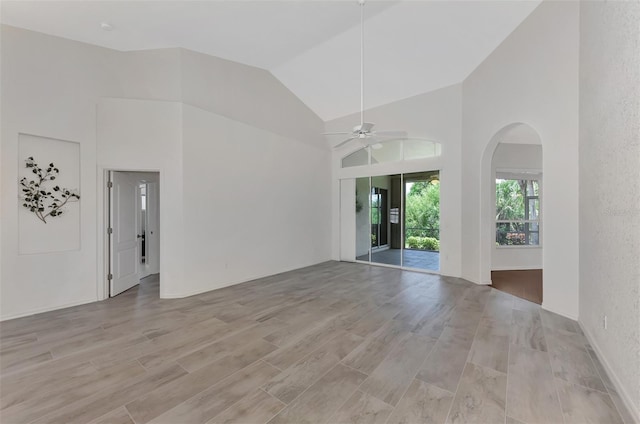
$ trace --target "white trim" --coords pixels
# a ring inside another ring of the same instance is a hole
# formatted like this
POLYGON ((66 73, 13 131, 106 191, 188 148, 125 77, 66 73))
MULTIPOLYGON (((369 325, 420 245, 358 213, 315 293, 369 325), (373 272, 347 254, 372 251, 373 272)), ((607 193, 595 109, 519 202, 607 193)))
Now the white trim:
MULTIPOLYGON (((397 269, 403 271, 407 271, 433 275, 446 276, 442 274, 438 271, 418 268, 413 268, 390 264, 378 262, 369 262, 355 259, 352 263, 356 263, 366 265, 382 267, 386 268, 397 269)), ((348 261, 342 261, 345 262, 352 262, 348 261)))
MULTIPOLYGON (((499 168, 492 171, 492 183, 491 197, 493 212, 493 230, 495 233, 496 224, 505 223, 538 223, 538 245, 495 245, 496 239, 495 234, 492 238, 492 250, 503 249, 526 248, 543 248, 543 175, 541 170, 533 169, 515 169, 499 168), (529 197, 533 197, 538 199, 538 220, 501 220, 495 219, 497 213, 496 180, 506 178, 499 178, 498 173, 506 174, 511 173, 513 178, 508 179, 524 179, 538 181, 538 196, 529 196, 525 196, 525 208, 527 207, 526 200, 529 197), (537 177, 535 179, 529 177, 537 177)), ((490 255, 491 262, 493 262, 493 254, 490 255)))
POLYGON ((607 375, 613 384, 615 389, 620 397, 632 418, 635 422, 640 423, 640 405, 636 405, 632 402, 632 398, 621 383, 619 379, 604 356, 595 339, 582 323, 578 319, 578 323, 595 353, 597 357, 600 361, 607 375))
MULTIPOLYGON (((400 229, 400 267, 404 269, 404 252, 406 244, 406 229, 405 225, 406 207, 405 203, 407 194, 406 191, 406 186, 405 173, 400 173, 400 208, 399 212, 400 224, 399 231, 400 229)), ((440 220, 439 218, 438 226, 440 227, 440 220)), ((438 261, 439 265, 440 267, 440 261, 438 261)), ((439 170, 438 173, 439 176, 439 170)))
POLYGON ((514 271, 527 270, 543 270, 542 266, 537 267, 527 266, 505 266, 503 267, 492 267, 491 271, 509 271, 516 270, 514 271))
MULTIPOLYGON (((97 301, 108 300, 110 292, 107 277, 109 266, 109 252, 108 237, 106 237, 106 230, 109 225, 109 195, 107 185, 109 178, 109 172, 131 172, 158 173, 159 190, 158 195, 161 202, 162 196, 164 172, 161 168, 134 169, 106 166, 99 165, 97 169, 97 176, 96 180, 97 188, 97 201, 98 201, 96 225, 97 225, 97 253, 96 283, 97 301)), ((160 289, 162 289, 163 250, 161 248, 160 253, 160 274, 159 283, 160 289)), ((162 226, 162 217, 158 224, 161 238, 163 237, 162 226)), ((165 297, 161 291, 161 298, 165 297)), ((159 209, 162 207, 160 202, 159 209)))
POLYGON ((387 244, 374 248, 372 247, 371 249, 372 253, 379 252, 383 251, 390 250, 389 244, 387 244))
MULTIPOLYGON (((271 277, 297 270, 333 261, 333 259, 327 259, 315 262, 309 264, 290 267, 274 273, 261 274, 257 276, 253 276, 242 280, 229 282, 219 286, 206 288, 201 290, 196 290, 192 292, 163 294, 161 299, 177 299, 184 298, 218 290, 224 288, 251 282, 257 280, 264 278, 271 277)), ((350 262, 348 261, 334 261, 336 262, 350 262)))
POLYGON ((394 162, 386 162, 381 164, 357 166, 358 167, 338 168, 336 171, 335 178, 340 179, 359 178, 418 172, 433 171, 437 171, 441 172, 443 168, 443 156, 437 156, 428 158, 394 162))
POLYGON ((496 168, 495 172, 496 174, 496 179, 501 179, 505 180, 510 179, 516 179, 537 180, 541 179, 543 175, 542 170, 538 169, 514 168, 496 168))
POLYGON ((578 320, 578 317, 567 314, 565 312, 551 308, 550 308, 545 304, 543 299, 543 302, 541 306, 541 308, 545 310, 570 319, 576 321, 578 320))
POLYGON ((50 307, 33 309, 27 312, 12 315, 4 316, 0 318, 0 322, 34 315, 53 311, 60 310, 72 307, 97 302, 99 299, 93 298, 91 299, 50 307))
POLYGON ((535 223, 539 222, 539 220, 521 219, 513 219, 511 220, 496 220, 496 223, 535 223))

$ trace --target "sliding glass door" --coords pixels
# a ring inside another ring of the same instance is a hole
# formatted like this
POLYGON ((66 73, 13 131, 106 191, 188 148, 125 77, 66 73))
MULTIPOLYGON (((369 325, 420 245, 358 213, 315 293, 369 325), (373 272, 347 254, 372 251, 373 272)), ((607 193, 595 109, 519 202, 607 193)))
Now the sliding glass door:
POLYGON ((356 260, 370 262, 371 246, 371 230, 370 217, 371 211, 370 202, 370 177, 356 178, 355 193, 355 225, 356 235, 355 239, 356 247, 356 260))
POLYGON ((440 191, 438 170, 408 174, 399 174, 357 178, 355 186, 355 198, 356 260, 366 262, 416 269, 435 271, 439 271, 439 197, 440 191))
POLYGON ((404 212, 404 234, 403 267, 410 268, 425 269, 435 271, 439 271, 440 243, 440 188, 439 173, 436 171, 404 174, 403 188, 404 212))

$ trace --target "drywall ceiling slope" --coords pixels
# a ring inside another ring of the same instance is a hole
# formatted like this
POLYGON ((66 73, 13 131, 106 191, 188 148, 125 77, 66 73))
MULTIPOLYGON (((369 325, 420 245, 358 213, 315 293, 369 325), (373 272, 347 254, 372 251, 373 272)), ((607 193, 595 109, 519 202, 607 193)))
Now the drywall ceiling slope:
MULTIPOLYGON (((298 0, 277 1, 15 1, 3 0, 1 4, 1 23, 124 51, 179 47, 268 70, 320 117, 326 121, 358 111, 360 107, 359 78, 360 8, 355 0, 327 1, 298 0), (99 27, 103 21, 114 25, 113 31, 104 31, 99 27)), ((527 17, 541 1, 384 1, 368 0, 365 9, 366 107, 374 107, 461 82, 481 62, 527 17)))
MULTIPOLYGON (((365 20, 365 108, 371 108, 458 83, 462 81, 539 5, 540 1, 488 1, 432 2, 411 1, 399 3, 365 20)), ((356 26, 298 55, 299 56, 271 71, 323 119, 327 121, 358 111, 360 107, 360 57, 359 53, 360 29, 356 26)))
MULTIPOLYGON (((269 70, 289 60, 312 47, 358 24, 360 17, 356 1, 313 1, 309 0, 281 1, 264 0, 260 1, 135 1, 30 1, 2 0, 2 23, 114 49, 124 51, 179 47, 269 70), (103 21, 114 26, 112 32, 100 29, 103 21)), ((389 1, 373 1, 366 6, 369 14, 374 15, 394 4, 389 1)))

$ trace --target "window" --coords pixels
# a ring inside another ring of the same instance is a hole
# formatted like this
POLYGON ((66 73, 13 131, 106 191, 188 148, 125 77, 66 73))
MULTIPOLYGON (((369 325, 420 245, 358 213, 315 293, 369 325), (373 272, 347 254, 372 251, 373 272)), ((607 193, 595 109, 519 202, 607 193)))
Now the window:
POLYGON ((350 167, 367 165, 369 162, 369 154, 367 148, 363 148, 356 151, 350 154, 342 159, 342 168, 346 168, 350 167))
POLYGON ((366 146, 342 158, 341 168, 346 168, 358 166, 373 165, 390 162, 396 162, 404 160, 423 159, 433 157, 441 156, 441 147, 440 143, 419 139, 396 139, 394 140, 388 140, 375 143, 370 146, 366 146))
POLYGON ((512 174, 508 175, 498 172, 496 180, 496 246, 540 246, 540 190, 539 175, 534 178, 530 175, 515 176, 512 174))

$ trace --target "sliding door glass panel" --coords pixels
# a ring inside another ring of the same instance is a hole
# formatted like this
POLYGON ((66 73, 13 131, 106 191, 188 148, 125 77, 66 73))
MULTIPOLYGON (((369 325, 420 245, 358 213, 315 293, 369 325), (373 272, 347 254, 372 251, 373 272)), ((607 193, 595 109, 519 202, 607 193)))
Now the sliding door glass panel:
POLYGON ((413 268, 439 271, 440 241, 440 186, 439 175, 438 171, 404 174, 404 229, 403 233, 404 239, 403 266, 407 268, 413 268))
POLYGON ((374 164, 399 161, 401 160, 402 140, 391 140, 382 142, 373 144, 370 146, 371 150, 371 163, 374 164))
POLYGON ((371 240, 370 209, 370 196, 371 190, 369 177, 356 178, 355 198, 356 226, 356 259, 362 261, 370 261, 371 240))
POLYGON ((369 159, 368 152, 368 148, 363 148, 356 151, 347 156, 342 159, 342 168, 346 168, 351 167, 368 165, 369 159))
POLYGON ((401 187, 399 175, 387 175, 383 176, 376 176, 371 178, 371 190, 370 194, 371 200, 371 262, 399 266, 401 266, 401 242, 393 243, 393 237, 400 238, 400 216, 399 212, 401 208, 400 202, 401 198, 399 191, 401 187))

